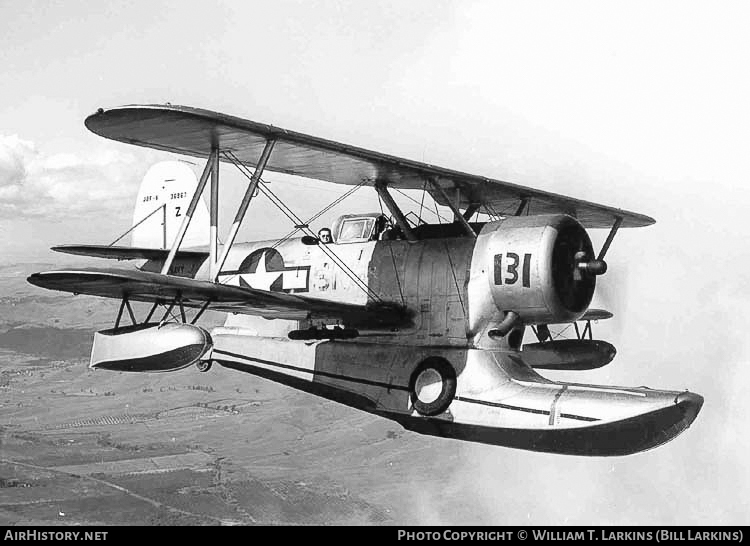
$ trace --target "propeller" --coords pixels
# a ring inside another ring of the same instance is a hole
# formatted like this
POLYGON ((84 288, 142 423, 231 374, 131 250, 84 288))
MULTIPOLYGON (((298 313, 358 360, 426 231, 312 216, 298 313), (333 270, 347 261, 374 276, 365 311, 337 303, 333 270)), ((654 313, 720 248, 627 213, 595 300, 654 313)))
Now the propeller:
POLYGON ((599 259, 588 259, 588 254, 582 250, 575 253, 574 258, 575 267, 573 275, 575 281, 581 281, 586 274, 598 276, 606 273, 608 267, 606 261, 599 259))
POLYGON ((590 239, 581 225, 577 224, 564 227, 559 231, 553 252, 553 276, 556 290, 564 306, 568 309, 574 311, 583 311, 588 304, 593 293, 597 274, 603 273, 606 269, 606 264, 596 259, 590 239))

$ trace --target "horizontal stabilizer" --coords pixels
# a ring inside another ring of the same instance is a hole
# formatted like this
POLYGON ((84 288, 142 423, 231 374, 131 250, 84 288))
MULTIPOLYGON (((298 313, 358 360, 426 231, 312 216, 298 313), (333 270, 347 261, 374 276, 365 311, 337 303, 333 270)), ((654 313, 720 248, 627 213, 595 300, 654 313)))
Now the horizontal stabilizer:
MULTIPOLYGON (((51 248, 51 250, 62 253, 110 259, 125 260, 145 259, 162 261, 166 259, 169 253, 169 249, 140 248, 136 247, 113 246, 101 245, 59 245, 51 248)), ((177 254, 178 258, 203 261, 210 256, 208 252, 188 250, 179 250, 177 254)))

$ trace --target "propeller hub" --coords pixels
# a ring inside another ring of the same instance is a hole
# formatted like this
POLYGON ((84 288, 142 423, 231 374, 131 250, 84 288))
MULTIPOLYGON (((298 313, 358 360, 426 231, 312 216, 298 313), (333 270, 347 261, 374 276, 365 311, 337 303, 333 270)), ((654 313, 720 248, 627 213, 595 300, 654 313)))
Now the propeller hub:
POLYGON ((607 272, 607 263, 603 260, 598 260, 594 260, 582 261, 578 262, 576 266, 580 271, 593 275, 601 275, 607 272))

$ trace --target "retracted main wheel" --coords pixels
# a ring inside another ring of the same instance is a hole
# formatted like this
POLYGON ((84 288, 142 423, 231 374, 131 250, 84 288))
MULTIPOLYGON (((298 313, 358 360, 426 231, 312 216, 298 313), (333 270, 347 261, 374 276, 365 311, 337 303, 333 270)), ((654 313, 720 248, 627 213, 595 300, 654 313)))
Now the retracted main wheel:
POLYGON ((421 414, 427 416, 433 416, 442 413, 448 409, 455 395, 457 382, 455 370, 449 362, 439 357, 430 357, 420 363, 413 372, 410 379, 410 394, 413 407, 421 414))
POLYGON ((210 360, 201 360, 196 363, 196 365, 197 369, 201 372, 207 372, 211 369, 212 365, 212 361, 210 360))

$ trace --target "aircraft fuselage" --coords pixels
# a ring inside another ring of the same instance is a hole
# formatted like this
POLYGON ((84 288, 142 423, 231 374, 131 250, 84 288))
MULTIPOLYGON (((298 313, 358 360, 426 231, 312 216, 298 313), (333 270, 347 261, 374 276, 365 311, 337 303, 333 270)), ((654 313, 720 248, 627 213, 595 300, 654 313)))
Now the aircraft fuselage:
MULTIPOLYGON (((436 238, 417 241, 370 241, 330 245, 331 249, 370 290, 370 296, 319 247, 291 239, 280 244, 270 241, 235 245, 219 278, 220 282, 354 303, 366 303, 374 294, 387 301, 403 304, 412 316, 410 324, 400 328, 363 330, 355 340, 290 341, 288 332, 315 324, 310 320, 270 320, 244 315, 230 315, 224 326, 211 331, 214 347, 210 358, 224 366, 254 374, 397 421, 406 428, 423 433, 548 452, 590 455, 621 455, 648 449, 674 438, 694 420, 704 400, 696 394, 638 388, 605 387, 551 381, 537 374, 522 359, 523 324, 514 328, 515 335, 491 336, 508 311, 516 309, 527 317, 544 317, 557 311, 561 304, 550 299, 547 283, 551 283, 542 252, 556 253, 547 228, 536 223, 511 222, 516 233, 498 235, 503 226, 487 224, 477 237, 436 238), (508 297, 497 302, 498 284, 508 297)), ((575 311, 561 310, 572 316, 585 311, 585 305, 575 311)))

